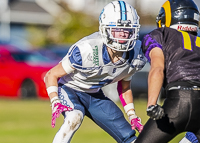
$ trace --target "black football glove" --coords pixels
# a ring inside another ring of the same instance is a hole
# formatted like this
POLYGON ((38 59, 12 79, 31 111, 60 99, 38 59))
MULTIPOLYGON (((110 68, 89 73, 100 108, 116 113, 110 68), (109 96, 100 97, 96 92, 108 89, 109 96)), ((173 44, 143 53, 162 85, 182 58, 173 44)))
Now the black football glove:
POLYGON ((147 109, 147 115, 150 116, 151 119, 155 120, 162 119, 160 118, 164 117, 165 113, 164 115, 164 109, 159 105, 150 105, 147 109))

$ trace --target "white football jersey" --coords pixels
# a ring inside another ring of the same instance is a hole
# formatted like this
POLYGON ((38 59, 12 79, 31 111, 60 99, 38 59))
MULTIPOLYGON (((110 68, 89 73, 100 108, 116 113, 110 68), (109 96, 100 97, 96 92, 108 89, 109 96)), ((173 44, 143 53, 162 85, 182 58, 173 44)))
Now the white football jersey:
POLYGON ((135 47, 129 52, 125 52, 120 60, 115 63, 113 63, 110 59, 106 46, 103 42, 101 36, 98 31, 80 40, 70 47, 67 55, 63 58, 61 62, 69 64, 62 64, 64 69, 70 66, 74 68, 75 70, 69 74, 60 78, 59 83, 65 84, 67 86, 76 90, 86 92, 93 93, 99 91, 101 87, 105 86, 105 85, 119 81, 123 79, 126 80, 131 80, 132 75, 137 71, 141 70, 146 63, 146 59, 142 52, 141 47, 141 41, 137 40, 135 47))

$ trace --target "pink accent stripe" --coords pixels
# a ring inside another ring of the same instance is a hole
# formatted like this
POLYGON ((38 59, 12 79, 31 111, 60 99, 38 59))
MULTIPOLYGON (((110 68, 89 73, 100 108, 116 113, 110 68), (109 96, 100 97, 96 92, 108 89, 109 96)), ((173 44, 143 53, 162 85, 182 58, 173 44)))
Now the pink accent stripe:
POLYGON ((122 84, 120 80, 118 83, 118 84, 117 88, 120 100, 123 106, 123 108, 126 104, 122 94, 122 84))

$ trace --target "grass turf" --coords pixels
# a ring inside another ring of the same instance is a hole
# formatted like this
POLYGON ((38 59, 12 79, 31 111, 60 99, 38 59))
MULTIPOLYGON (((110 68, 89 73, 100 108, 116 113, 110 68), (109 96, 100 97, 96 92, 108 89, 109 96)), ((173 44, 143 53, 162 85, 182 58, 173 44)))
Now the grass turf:
MULTIPOLYGON (((56 127, 51 129, 51 109, 49 101, 39 100, 12 100, 0 99, 0 142, 3 143, 51 143, 56 133, 61 125, 63 121, 63 117, 61 115, 56 121, 56 127)), ((90 119, 85 117, 83 122, 81 126, 72 139, 71 143, 81 143, 79 142, 86 143, 115 143, 115 140, 111 137, 94 123, 90 119)), ((146 115, 146 100, 141 100, 137 99, 135 102, 136 113, 142 120, 143 125, 147 121, 148 117, 146 115)), ((175 138, 169 143, 177 143, 181 140, 184 135, 184 132, 175 138)), ((123 107, 118 103, 119 108, 123 107)))

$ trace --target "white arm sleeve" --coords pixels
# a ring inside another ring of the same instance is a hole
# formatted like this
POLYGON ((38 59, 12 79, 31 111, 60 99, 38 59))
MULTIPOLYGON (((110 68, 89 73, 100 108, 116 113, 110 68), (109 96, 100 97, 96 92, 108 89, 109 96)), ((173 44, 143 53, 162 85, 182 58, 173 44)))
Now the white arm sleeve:
POLYGON ((71 67, 71 65, 68 57, 67 57, 65 58, 61 61, 61 63, 63 68, 67 74, 68 74, 72 73, 75 69, 71 67))

